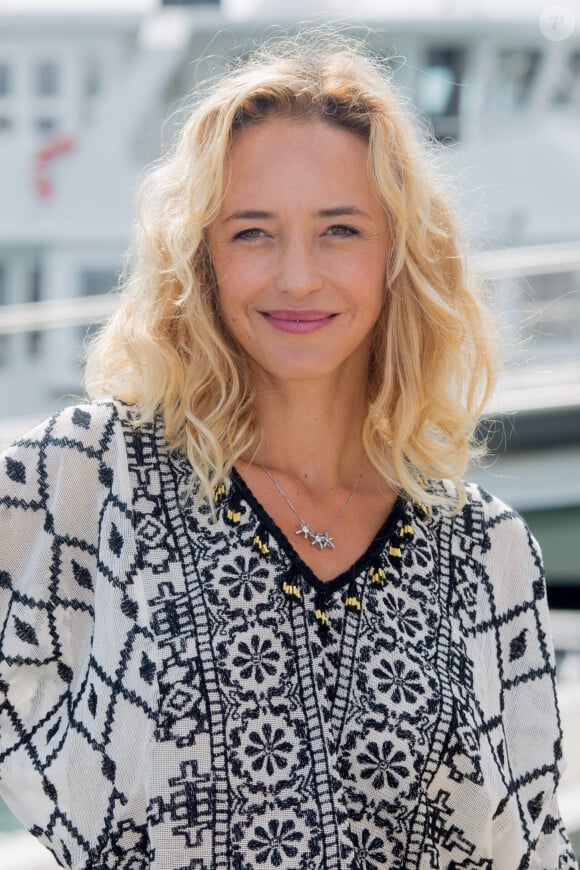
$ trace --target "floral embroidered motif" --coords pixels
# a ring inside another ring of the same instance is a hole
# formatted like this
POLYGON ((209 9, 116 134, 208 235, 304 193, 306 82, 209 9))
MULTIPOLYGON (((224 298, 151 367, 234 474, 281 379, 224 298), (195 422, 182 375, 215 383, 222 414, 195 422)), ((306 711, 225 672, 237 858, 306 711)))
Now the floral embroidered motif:
POLYGON ((361 765, 361 775, 363 779, 370 779, 374 788, 378 790, 383 789, 387 783, 391 788, 397 788, 401 779, 409 777, 409 770, 402 764, 406 759, 406 755, 403 751, 394 749, 394 744, 389 740, 385 740, 380 747, 374 740, 368 743, 366 752, 358 755, 357 759, 361 765))
POLYGON ((397 659, 393 662, 383 657, 380 662, 379 667, 373 669, 373 675, 378 678, 378 689, 386 694, 394 704, 400 704, 403 699, 408 704, 415 704, 419 696, 425 694, 424 681, 418 670, 408 667, 402 660, 397 659))
POLYGON ((298 849, 294 844, 303 839, 303 834, 295 829, 295 823, 289 820, 281 821, 272 818, 267 825, 267 829, 259 824, 255 830, 255 837, 248 842, 249 848, 256 852, 256 863, 261 864, 267 863, 277 867, 281 866, 284 858, 294 858, 298 853, 298 849))
POLYGON ((244 679, 251 679, 257 684, 264 683, 265 675, 273 676, 277 670, 275 664, 280 658, 279 653, 272 649, 272 642, 268 639, 261 640, 258 634, 252 636, 249 643, 242 641, 238 644, 238 655, 233 658, 233 665, 240 669, 240 676, 244 679))
POLYGON ((551 796, 560 776, 561 754, 540 556, 524 524, 504 505, 470 486, 466 506, 454 517, 399 501, 391 517, 351 569, 328 584, 319 583, 235 472, 216 489, 217 520, 191 487, 191 471, 185 459, 167 452, 161 425, 132 426, 130 408, 106 403, 61 413, 10 452, 0 466, 2 523, 15 523, 0 556, 1 661, 0 782, 10 796, 39 794, 16 807, 24 822, 53 849, 63 867, 247 870, 258 867, 292 870, 445 870, 502 870, 533 865, 572 870, 576 865, 551 796), (72 503, 53 503, 55 489, 65 480, 82 480, 72 503), (30 705, 18 690, 20 678, 43 684, 42 698, 30 705), (515 832, 502 842, 504 862, 489 853, 497 830, 515 832), (510 559, 510 585, 495 572, 510 559), (84 775, 70 780, 71 753, 84 775), (70 657, 68 639, 74 636, 79 656, 70 657), (516 709, 507 729, 503 718, 516 709), (84 516, 82 539, 76 521, 84 516), (526 730, 533 719, 533 742, 526 730))
POLYGON ((269 722, 265 722, 260 733, 253 731, 248 734, 249 742, 244 751, 246 755, 253 758, 251 766, 254 771, 260 771, 264 768, 268 775, 272 776, 276 767, 280 769, 286 768, 288 764, 287 756, 293 749, 292 743, 284 739, 285 732, 281 727, 274 730, 269 722))
POLYGON ((254 595, 263 593, 266 588, 265 580, 268 576, 268 570, 261 567, 259 558, 252 556, 247 558, 243 556, 237 556, 232 560, 234 564, 227 564, 222 567, 222 583, 229 588, 229 593, 232 598, 242 597, 244 601, 249 602, 254 595))

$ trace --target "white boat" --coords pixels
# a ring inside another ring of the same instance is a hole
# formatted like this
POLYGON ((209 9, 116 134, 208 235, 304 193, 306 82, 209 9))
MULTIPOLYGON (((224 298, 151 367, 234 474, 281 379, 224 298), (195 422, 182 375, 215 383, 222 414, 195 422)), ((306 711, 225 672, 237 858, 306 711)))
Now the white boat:
MULTIPOLYGON (((134 189, 144 164, 155 158, 175 127, 163 122, 195 82, 213 72, 276 23, 287 25, 317 13, 345 18, 345 3, 265 4, 257 0, 161 5, 152 0, 121 0, 117 4, 55 0, 41 5, 30 0, 0 0, 0 303, 7 305, 55 299, 76 300, 108 291, 115 284, 132 226, 134 189)), ((462 176, 461 202, 472 237, 487 248, 580 239, 580 173, 576 162, 580 147, 580 31, 558 41, 539 30, 542 4, 421 2, 410 5, 366 0, 356 5, 357 21, 370 28, 369 43, 391 60, 397 78, 420 111, 430 116, 436 136, 452 140, 444 153, 451 171, 462 176)), ((15 416, 42 413, 80 393, 79 329, 6 335, 0 340, 0 397, 3 413, 15 416)), ((550 318, 562 326, 557 352, 579 354, 577 286, 550 303, 550 318)), ((542 292, 554 294, 553 282, 537 281, 542 292)))

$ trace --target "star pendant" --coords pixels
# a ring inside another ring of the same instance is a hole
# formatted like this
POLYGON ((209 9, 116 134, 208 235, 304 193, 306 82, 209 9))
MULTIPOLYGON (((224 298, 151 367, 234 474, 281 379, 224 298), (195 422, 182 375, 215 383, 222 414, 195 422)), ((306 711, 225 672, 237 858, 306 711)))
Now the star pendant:
POLYGON ((334 549, 334 539, 326 531, 322 536, 322 544, 321 548, 330 548, 334 549))
POLYGON ((334 539, 326 532, 318 533, 320 532, 315 532, 311 537, 311 541, 312 545, 318 547, 319 549, 334 548, 334 539))
POLYGON ((302 523, 298 528, 295 533, 297 535, 303 535, 306 540, 310 538, 312 533, 310 528, 307 523, 302 523))

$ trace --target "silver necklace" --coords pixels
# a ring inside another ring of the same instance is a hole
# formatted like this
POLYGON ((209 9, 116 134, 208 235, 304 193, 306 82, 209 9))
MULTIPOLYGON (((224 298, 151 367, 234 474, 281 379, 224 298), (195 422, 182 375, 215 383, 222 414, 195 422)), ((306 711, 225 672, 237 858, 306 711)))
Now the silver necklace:
POLYGON ((312 545, 322 550, 328 548, 334 549, 334 538, 329 535, 331 531, 346 512, 358 488, 362 475, 366 458, 365 454, 362 461, 358 475, 352 490, 345 503, 330 525, 325 530, 320 532, 315 530, 301 516, 295 506, 275 479, 269 470, 261 462, 257 462, 298 519, 299 524, 295 532, 296 535, 303 536, 305 540, 309 540, 312 545))

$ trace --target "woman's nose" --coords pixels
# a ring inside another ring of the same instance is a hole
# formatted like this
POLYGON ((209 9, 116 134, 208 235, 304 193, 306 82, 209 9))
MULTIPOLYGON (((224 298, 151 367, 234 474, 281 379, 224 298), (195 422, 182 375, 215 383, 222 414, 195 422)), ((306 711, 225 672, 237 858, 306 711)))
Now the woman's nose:
POLYGON ((305 240, 293 240, 282 245, 280 251, 277 274, 278 289, 282 292, 297 296, 304 296, 320 288, 322 281, 321 273, 316 252, 312 243, 305 240))

